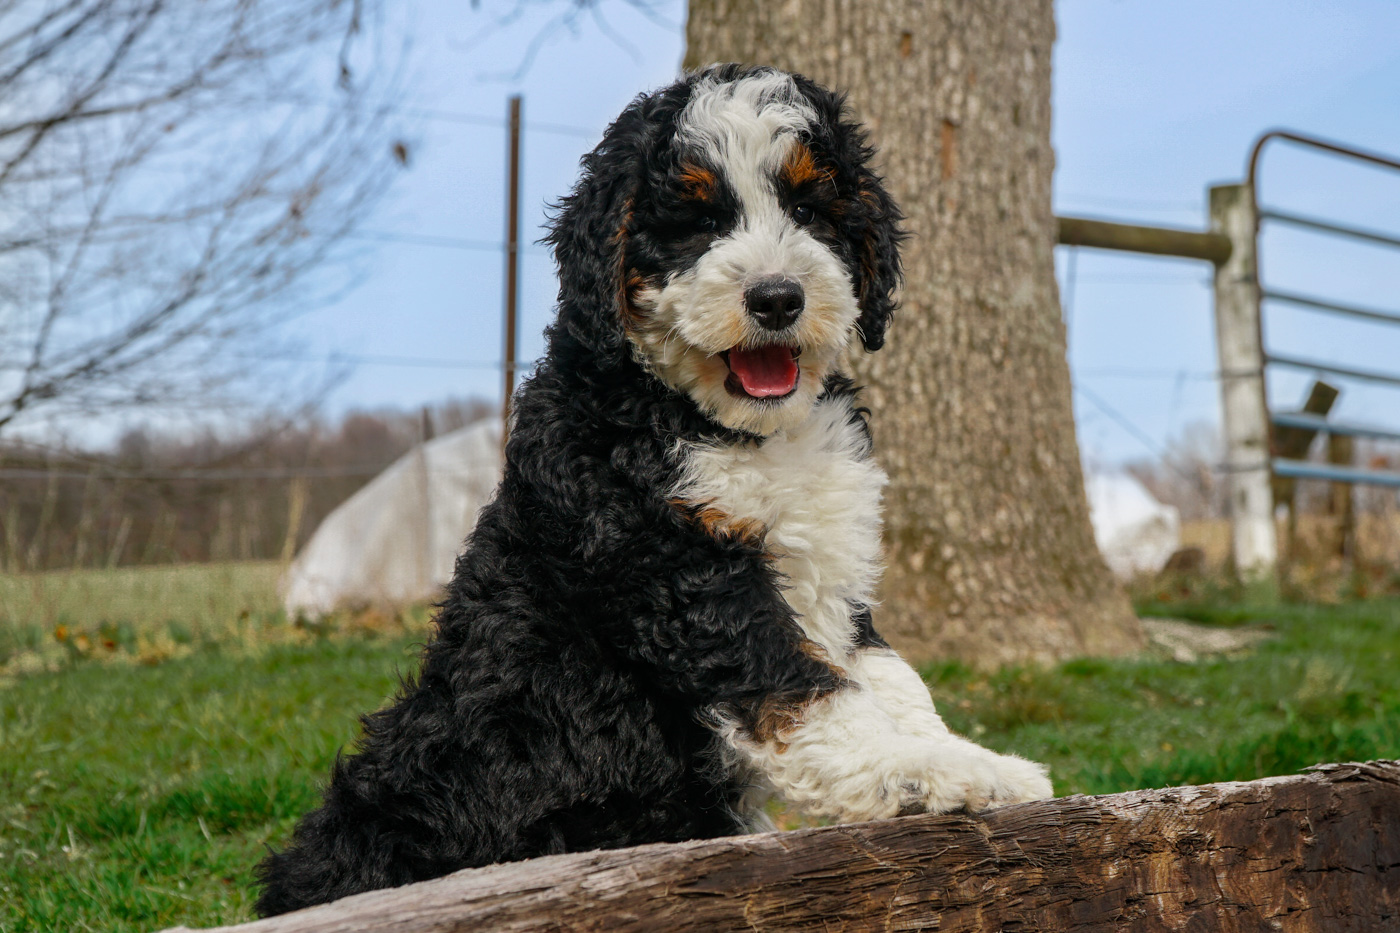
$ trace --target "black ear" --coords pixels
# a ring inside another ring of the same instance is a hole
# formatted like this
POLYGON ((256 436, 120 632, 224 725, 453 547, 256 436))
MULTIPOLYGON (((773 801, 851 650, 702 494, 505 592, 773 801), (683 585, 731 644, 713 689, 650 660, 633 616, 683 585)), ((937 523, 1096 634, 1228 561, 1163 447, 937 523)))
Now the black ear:
POLYGON ((623 262, 631 205, 643 168, 646 127, 639 115, 643 101, 639 98, 609 127, 599 145, 581 159, 581 176, 571 193, 557 203, 545 242, 552 247, 560 281, 558 326, 575 339, 599 352, 621 351, 626 347, 619 302, 623 297, 623 262))
POLYGON ((896 307, 894 294, 902 279, 900 245, 907 235, 898 227, 903 215, 885 189, 879 177, 862 165, 859 195, 859 211, 863 223, 856 246, 858 259, 857 292, 860 313, 857 324, 865 350, 873 352, 883 347, 886 331, 896 307))
POLYGON ((631 315, 636 314, 630 299, 639 282, 627 265, 628 240, 632 233, 633 208, 644 185, 655 185, 665 171, 667 145, 697 76, 689 76, 662 89, 636 97, 605 132, 600 143, 581 159, 581 176, 572 192, 556 204, 546 243, 552 246, 560 280, 559 315, 552 334, 562 331, 602 355, 631 355, 625 332, 631 315))
POLYGON ((872 352, 883 346, 886 332, 896 306, 894 295, 902 280, 900 246, 907 235, 900 228, 901 212, 870 165, 875 152, 867 143, 864 130, 852 117, 843 94, 830 91, 801 76, 795 76, 799 86, 820 116, 848 204, 843 229, 853 263, 853 272, 860 314, 856 322, 865 348, 872 352))

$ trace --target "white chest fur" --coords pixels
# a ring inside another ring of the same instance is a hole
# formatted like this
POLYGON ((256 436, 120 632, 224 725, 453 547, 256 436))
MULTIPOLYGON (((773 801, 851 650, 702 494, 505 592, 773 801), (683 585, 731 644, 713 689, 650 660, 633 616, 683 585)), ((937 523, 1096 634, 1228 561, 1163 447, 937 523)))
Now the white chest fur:
POLYGON ((689 501, 709 504, 737 519, 754 519, 766 526, 765 546, 773 554, 785 586, 783 593, 808 637, 827 651, 832 661, 840 665, 852 651, 851 603, 871 605, 881 569, 881 496, 887 477, 869 455, 869 445, 860 427, 851 423, 850 402, 843 399, 820 403, 800 427, 757 443, 722 446, 691 445, 681 452, 685 471, 677 494, 689 501))
POLYGON ((802 426, 762 442, 719 447, 694 445, 681 451, 685 471, 675 493, 690 502, 712 506, 734 519, 761 521, 767 530, 763 541, 784 579, 784 595, 806 633, 847 675, 845 686, 806 705, 790 729, 761 741, 725 715, 710 717, 720 740, 718 752, 747 791, 738 809, 761 824, 757 807, 768 790, 811 814, 845 820, 883 819, 910 806, 939 812, 965 805, 972 809, 1047 796, 1052 790, 1042 767, 1012 756, 997 755, 947 731, 919 675, 890 649, 854 648, 851 603, 870 605, 881 568, 881 495, 887 477, 870 457, 863 431, 851 423, 849 401, 835 400, 818 405, 802 426))

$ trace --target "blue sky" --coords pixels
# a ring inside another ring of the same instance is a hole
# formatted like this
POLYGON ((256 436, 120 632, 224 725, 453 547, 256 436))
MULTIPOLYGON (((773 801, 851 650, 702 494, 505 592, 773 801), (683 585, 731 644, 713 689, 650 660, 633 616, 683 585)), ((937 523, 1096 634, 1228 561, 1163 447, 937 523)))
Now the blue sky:
MULTIPOLYGON (((511 5, 486 1, 478 12, 457 0, 420 0, 400 25, 414 38, 401 120, 414 160, 367 229, 370 236, 448 239, 453 246, 368 238, 358 241, 356 290, 289 323, 287 335, 312 356, 411 357, 415 366, 362 361, 327 401, 331 411, 378 405, 414 406, 454 395, 498 398, 504 255, 488 245, 504 237, 505 99, 514 92, 525 98, 523 221, 531 241, 540 235, 547 202, 569 190, 580 156, 633 94, 671 79, 681 62, 684 3, 658 4, 649 19, 621 0, 602 0, 601 17, 560 24, 561 3, 525 3, 514 21, 499 18, 511 5), (540 30, 549 30, 527 70, 516 73, 540 30)), ((1054 86, 1057 212, 1203 228, 1207 185, 1242 179, 1250 143, 1263 129, 1285 126, 1383 152, 1400 153, 1400 2, 1360 2, 1064 0, 1058 4, 1054 86)), ((1081 445, 1091 462, 1149 457, 1189 424, 1216 421, 1218 407, 1208 267, 1195 262, 1059 249, 1057 263, 1066 307, 1081 445)), ((1400 232, 1400 177, 1356 169, 1280 147, 1264 157, 1262 198, 1275 206, 1400 232)), ((1400 255, 1272 229, 1263 236, 1262 261, 1265 283, 1400 311, 1400 255)), ((1265 339, 1274 349, 1362 366, 1400 368, 1400 331, 1268 307, 1265 339)), ((532 244, 522 259, 521 358, 538 356, 555 289, 548 255, 532 244)), ((1350 418, 1400 425, 1395 392, 1345 384, 1340 410, 1350 418)), ((1278 370, 1270 391, 1283 405, 1297 402, 1311 377, 1278 370)))

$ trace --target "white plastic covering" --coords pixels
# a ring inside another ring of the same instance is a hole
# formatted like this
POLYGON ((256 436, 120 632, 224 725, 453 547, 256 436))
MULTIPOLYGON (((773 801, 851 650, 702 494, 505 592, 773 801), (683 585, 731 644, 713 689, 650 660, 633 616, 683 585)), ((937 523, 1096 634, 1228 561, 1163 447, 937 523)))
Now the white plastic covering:
POLYGON ((1157 501, 1138 480, 1123 472, 1089 473, 1085 481, 1096 540, 1109 567, 1120 578, 1130 578, 1139 573, 1160 571, 1168 558, 1180 547, 1180 519, 1178 510, 1157 501))
POLYGON ((395 604, 436 599, 451 576, 456 557, 475 522, 478 510, 492 498, 501 472, 500 423, 494 417, 444 435, 410 451, 327 516, 289 568, 281 584, 288 614, 319 615, 341 606, 395 604))

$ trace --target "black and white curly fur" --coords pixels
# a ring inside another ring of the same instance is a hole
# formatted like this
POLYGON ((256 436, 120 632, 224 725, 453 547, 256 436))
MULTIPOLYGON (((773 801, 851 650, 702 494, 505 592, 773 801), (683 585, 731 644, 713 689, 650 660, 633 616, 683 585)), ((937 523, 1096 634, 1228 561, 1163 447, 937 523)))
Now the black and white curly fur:
POLYGON ((259 912, 267 915, 481 865, 547 854, 739 833, 763 825, 759 805, 771 793, 811 813, 850 822, 917 810, 973 809, 1045 796, 1052 790, 1041 765, 990 752, 946 730, 919 678, 873 629, 870 608, 880 571, 882 474, 854 388, 838 366, 857 338, 869 352, 883 345, 900 273, 898 211, 869 165, 871 151, 835 93, 778 70, 727 65, 710 68, 632 102, 583 162, 581 180, 561 205, 550 235, 562 285, 544 362, 518 393, 499 492, 483 511, 460 559, 419 672, 391 705, 366 717, 357 753, 337 760, 322 806, 302 819, 290 846, 261 862, 259 912))

